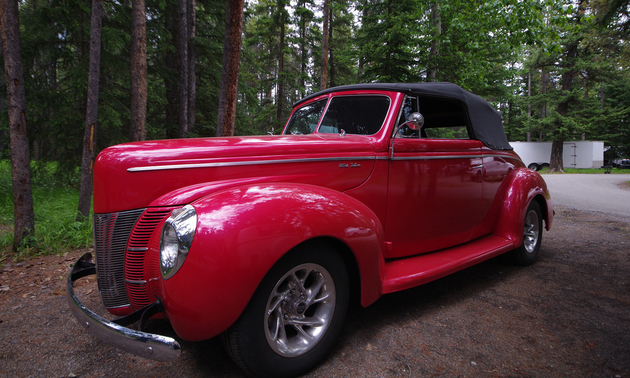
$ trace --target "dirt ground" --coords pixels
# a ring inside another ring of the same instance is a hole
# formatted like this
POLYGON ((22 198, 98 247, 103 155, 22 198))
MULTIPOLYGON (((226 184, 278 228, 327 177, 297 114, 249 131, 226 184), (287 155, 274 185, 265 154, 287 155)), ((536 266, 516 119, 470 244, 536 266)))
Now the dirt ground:
MULTIPOLYGON (((561 377, 630 377, 630 224, 611 220, 605 216, 558 208, 553 231, 544 234, 540 262, 530 267, 516 267, 498 258, 418 288, 385 296, 368 308, 353 308, 348 317, 343 335, 326 360, 306 377, 561 377)), ((146 360, 114 349, 93 338, 79 326, 70 313, 64 296, 65 281, 69 266, 85 251, 74 251, 61 256, 38 257, 22 262, 5 261, 0 273, 0 376, 5 377, 242 377, 241 373, 222 349, 218 339, 196 343, 182 342, 183 356, 175 363, 162 363, 146 360)), ((97 306, 98 295, 94 282, 82 279, 80 289, 89 306, 97 306)), ((168 323, 153 320, 149 331, 173 335, 168 323)))

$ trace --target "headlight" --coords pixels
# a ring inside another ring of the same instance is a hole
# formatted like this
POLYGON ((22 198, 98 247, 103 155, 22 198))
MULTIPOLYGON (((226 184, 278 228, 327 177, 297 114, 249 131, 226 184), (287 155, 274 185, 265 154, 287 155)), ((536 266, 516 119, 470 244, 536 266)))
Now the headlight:
POLYGON ((195 210, 191 205, 187 205, 182 208, 174 210, 163 226, 160 243, 160 260, 161 272, 164 279, 172 277, 180 268, 185 260, 192 243, 196 229, 197 221, 197 215, 195 210))

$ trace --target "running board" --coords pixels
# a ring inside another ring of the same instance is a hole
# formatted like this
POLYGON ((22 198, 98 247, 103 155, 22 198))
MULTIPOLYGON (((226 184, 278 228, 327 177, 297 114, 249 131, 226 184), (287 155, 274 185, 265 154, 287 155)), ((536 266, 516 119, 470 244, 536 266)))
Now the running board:
POLYGON ((435 252, 423 254, 407 258, 385 261, 385 277, 382 289, 383 294, 390 293, 418 286, 443 277, 514 249, 513 242, 505 238, 494 236, 487 236, 459 246, 435 252))

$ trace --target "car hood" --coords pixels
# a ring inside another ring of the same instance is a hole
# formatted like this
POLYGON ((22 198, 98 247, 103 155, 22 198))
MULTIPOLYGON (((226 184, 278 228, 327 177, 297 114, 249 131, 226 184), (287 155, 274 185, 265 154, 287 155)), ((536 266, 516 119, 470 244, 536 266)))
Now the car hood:
POLYGON ((96 159, 94 173, 94 213, 105 213, 151 206, 173 206, 190 202, 215 190, 244 183, 261 182, 299 182, 325 186, 341 191, 355 187, 365 181, 371 172, 375 161, 374 148, 368 137, 348 135, 344 137, 334 134, 297 136, 268 136, 165 140, 130 143, 113 146, 102 151, 96 159))

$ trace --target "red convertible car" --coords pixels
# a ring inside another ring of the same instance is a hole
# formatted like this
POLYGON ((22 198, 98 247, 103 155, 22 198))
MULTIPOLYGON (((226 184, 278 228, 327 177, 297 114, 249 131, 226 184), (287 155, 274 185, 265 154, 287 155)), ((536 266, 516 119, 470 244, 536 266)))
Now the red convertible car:
POLYGON ((385 294, 418 286, 506 252, 520 265, 534 264, 540 251, 543 228, 551 229, 553 210, 546 184, 539 174, 525 167, 506 139, 499 113, 481 98, 449 83, 361 84, 333 88, 313 94, 296 103, 282 135, 153 141, 116 145, 99 153, 94 170, 94 210, 95 264, 88 253, 76 262, 67 280, 67 298, 73 314, 88 331, 105 342, 141 356, 164 361, 174 360, 182 353, 176 339, 141 331, 145 319, 160 316, 168 320, 180 339, 194 341, 221 336, 228 353, 242 369, 253 376, 294 376, 308 371, 324 358, 341 330, 349 301, 355 299, 366 307, 385 294), (110 322, 84 306, 74 291, 74 280, 95 273, 104 307, 121 318, 110 322))

